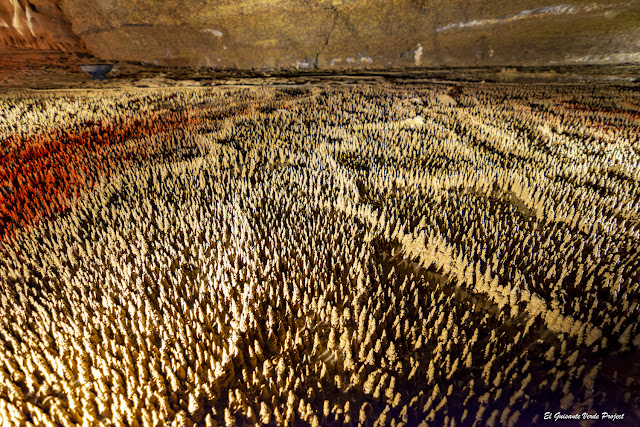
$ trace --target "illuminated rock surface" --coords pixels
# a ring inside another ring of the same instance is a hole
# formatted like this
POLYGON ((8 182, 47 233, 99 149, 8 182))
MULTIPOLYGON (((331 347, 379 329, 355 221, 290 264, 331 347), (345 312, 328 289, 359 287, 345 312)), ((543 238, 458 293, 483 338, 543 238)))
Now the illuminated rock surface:
POLYGON ((0 45, 48 50, 76 51, 83 50, 84 45, 77 35, 73 33, 71 26, 62 9, 60 0, 0 0, 0 45))
POLYGON ((626 425, 637 425, 640 400, 639 327, 640 223, 640 93, 632 87, 602 85, 418 84, 380 84, 340 87, 169 88, 5 93, 0 96, 0 418, 7 425, 64 425, 101 423, 119 425, 284 425, 419 425, 539 425, 545 412, 624 414, 626 425))
POLYGON ((52 47, 66 49, 87 47, 95 56, 108 60, 142 61, 159 65, 253 68, 315 68, 326 69, 437 66, 509 65, 565 63, 619 63, 640 61, 640 2, 636 0, 545 2, 531 0, 500 2, 456 0, 452 1, 386 0, 251 1, 61 0, 0 0, 0 41, 11 46, 52 47))

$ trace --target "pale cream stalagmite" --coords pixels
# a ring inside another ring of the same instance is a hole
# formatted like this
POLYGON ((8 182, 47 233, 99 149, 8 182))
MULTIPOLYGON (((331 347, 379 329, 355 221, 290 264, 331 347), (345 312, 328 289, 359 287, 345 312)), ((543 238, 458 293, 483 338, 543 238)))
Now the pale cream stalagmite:
MULTIPOLYGON (((613 365, 609 357, 626 358, 640 348, 637 317, 639 208, 637 135, 639 120, 619 111, 622 105, 639 105, 637 93, 612 87, 469 85, 461 96, 436 85, 279 89, 176 88, 116 90, 106 93, 26 93, 17 98, 2 97, 0 136, 24 136, 4 151, 23 150, 32 133, 54 134, 61 126, 121 126, 157 112, 183 111, 190 122, 179 128, 105 145, 82 156, 81 163, 110 166, 89 169, 96 183, 68 200, 69 211, 25 228, 0 243, 0 341, 0 416, 10 424, 59 425, 106 422, 135 425, 310 424, 434 424, 518 425, 531 409, 541 413, 551 397, 566 410, 603 408, 602 397, 594 391, 611 383, 622 393, 618 407, 638 405, 638 377, 613 365), (590 109, 567 108, 576 98, 590 109), (615 379, 603 378, 603 373, 617 371, 615 379)), ((3 196, 23 188, 19 179, 0 188, 3 196)), ((51 173, 71 174, 75 165, 64 164, 51 173)))

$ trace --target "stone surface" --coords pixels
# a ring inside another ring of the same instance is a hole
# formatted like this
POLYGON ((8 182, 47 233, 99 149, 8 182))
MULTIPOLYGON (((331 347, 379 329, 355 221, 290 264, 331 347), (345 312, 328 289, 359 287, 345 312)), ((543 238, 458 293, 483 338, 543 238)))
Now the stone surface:
POLYGON ((0 0, 0 45, 22 48, 32 48, 44 50, 79 51, 85 50, 84 44, 77 35, 72 32, 70 23, 66 18, 58 0, 0 0))
MULTIPOLYGON (((556 1, 512 0, 501 2, 461 0, 314 0, 211 1, 141 0, 62 0, 57 8, 57 1, 37 0, 49 6, 50 20, 35 21, 29 5, 25 0, 0 0, 0 27, 6 44, 7 35, 13 31, 10 41, 17 38, 10 14, 18 3, 23 22, 33 22, 35 34, 47 34, 37 39, 55 46, 54 40, 80 40, 76 45, 85 44, 92 53, 103 59, 137 61, 161 65, 251 69, 275 68, 320 69, 409 67, 417 66, 544 65, 558 63, 640 63, 640 0, 582 1, 563 3, 556 1), (39 26, 52 21, 56 21, 61 34, 40 30, 39 26), (73 33, 68 33, 67 21, 73 33)), ((22 36, 28 39, 28 25, 22 24, 22 36)))

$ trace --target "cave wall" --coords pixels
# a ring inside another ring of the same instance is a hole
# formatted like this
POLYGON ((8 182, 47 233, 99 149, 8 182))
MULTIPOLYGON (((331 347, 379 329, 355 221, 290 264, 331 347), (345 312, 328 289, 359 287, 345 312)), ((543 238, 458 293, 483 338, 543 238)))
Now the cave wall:
POLYGON ((30 0, 37 10, 48 11, 50 20, 36 20, 27 0, 0 0, 0 43, 12 32, 11 41, 20 40, 12 24, 16 3, 20 6, 27 24, 22 24, 22 35, 29 35, 29 18, 32 24, 37 42, 66 48, 85 45, 96 56, 109 60, 131 60, 163 65, 180 65, 228 68, 309 68, 332 69, 359 67, 374 68, 425 66, 542 65, 558 63, 609 63, 640 62, 640 0, 582 1, 563 3, 558 1, 514 0, 499 2, 464 0, 254 0, 191 0, 30 0), (51 31, 51 22, 59 26, 61 35, 51 31))
POLYGON ((62 9, 60 0, 0 0, 0 46, 65 51, 84 51, 86 47, 80 38, 71 30, 71 24, 66 17, 62 9))

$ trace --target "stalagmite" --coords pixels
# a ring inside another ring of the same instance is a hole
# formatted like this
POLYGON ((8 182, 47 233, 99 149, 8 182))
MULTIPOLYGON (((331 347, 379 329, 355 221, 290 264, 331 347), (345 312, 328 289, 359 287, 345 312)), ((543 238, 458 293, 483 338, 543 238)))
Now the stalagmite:
POLYGON ((637 374, 614 365, 637 356, 640 346, 638 315, 640 176, 638 92, 615 86, 465 84, 463 93, 453 96, 440 84, 418 83, 290 88, 267 87, 115 89, 107 93, 41 92, 0 95, 0 406, 0 418, 10 425, 126 424, 131 425, 390 425, 516 425, 536 423, 526 417, 550 410, 605 410, 598 387, 610 387, 605 394, 629 414, 640 402, 637 374))

